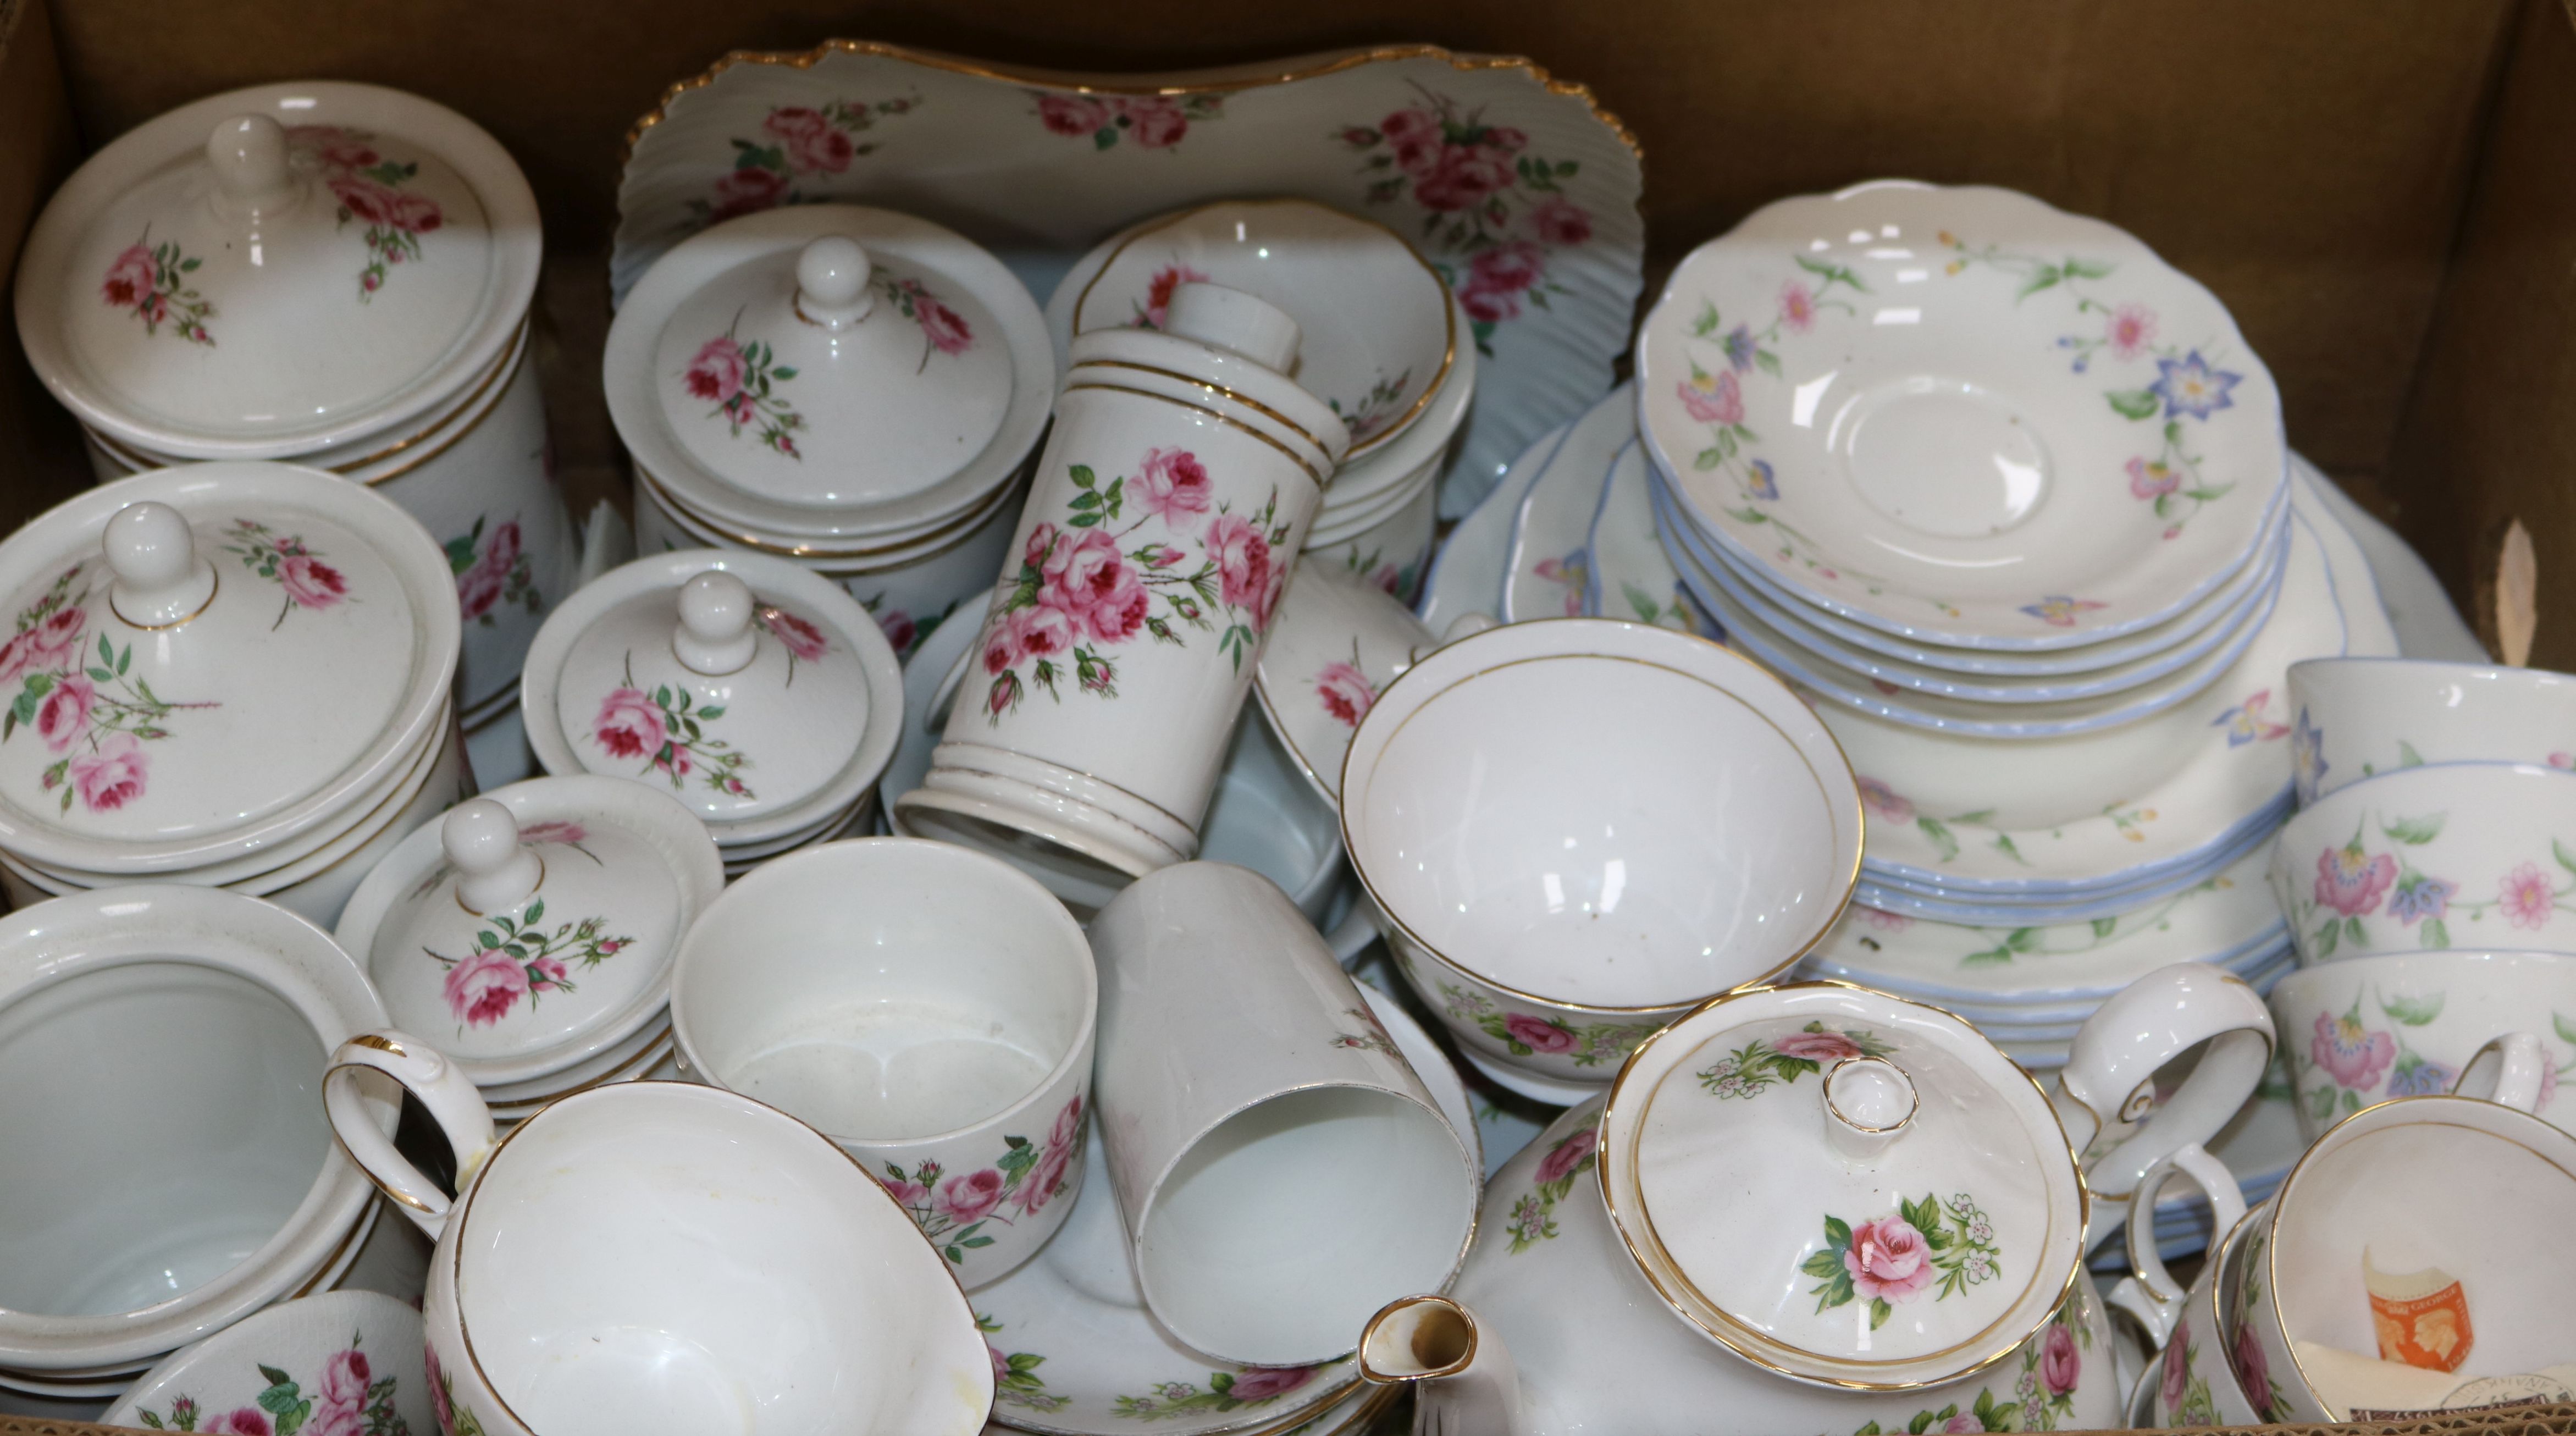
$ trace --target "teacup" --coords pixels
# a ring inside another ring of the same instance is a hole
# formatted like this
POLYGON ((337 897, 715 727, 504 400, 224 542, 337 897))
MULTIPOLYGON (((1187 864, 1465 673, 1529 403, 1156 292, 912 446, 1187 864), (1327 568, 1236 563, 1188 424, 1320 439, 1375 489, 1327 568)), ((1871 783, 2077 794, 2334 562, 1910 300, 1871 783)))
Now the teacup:
POLYGON ((2160 1350, 2146 1370, 2133 1406, 2137 1426, 2194 1427, 2258 1424, 2264 1419, 2246 1400, 2228 1359, 2226 1329, 2222 1317, 2223 1278, 2247 1213, 2240 1191, 2229 1169, 2195 1144, 2152 1166, 2132 1194, 2127 1232, 2132 1276, 2122 1279, 2108 1300, 2133 1316, 2160 1350), (2179 1290, 2156 1252, 2152 1208, 2171 1177, 2183 1177, 2201 1188, 2214 1209, 2213 1240, 2188 1291, 2179 1290))
POLYGON ((2302 1135, 2313 1142, 2340 1118, 2384 1099, 2446 1093, 2481 1047, 2511 1031, 2542 1026, 2544 1014, 2565 1014, 2541 1041, 2557 1038, 2535 1113, 2563 1128, 2576 1129, 2576 1095, 2561 1099, 2558 1079, 2574 1064, 2560 1061, 2576 1019, 2576 955, 2527 952, 2448 951, 2382 954, 2327 963, 2288 974, 2269 994, 2296 1090, 2297 1115, 2302 1135))
POLYGON ((2288 669, 2295 785, 2302 806, 2367 777, 2426 764, 2493 761, 2576 768, 2576 677, 2539 670, 2394 658, 2331 658, 2302 661, 2288 669))
POLYGON ((787 1115, 736 1094, 696 1084, 647 1081, 608 1085, 555 1101, 495 1144, 489 1112, 469 1078, 417 1037, 376 1031, 339 1044, 323 1096, 336 1134, 389 1197, 437 1241, 423 1307, 429 1399, 442 1431, 490 1436, 580 1436, 641 1430, 974 1434, 990 1411, 992 1365, 960 1289, 884 1190, 828 1139, 787 1115), (351 1102, 354 1075, 370 1069, 391 1075, 423 1103, 455 1152, 460 1190, 452 1200, 408 1162, 351 1102))
POLYGON ((742 879, 709 907, 683 940, 671 983, 672 1026, 686 1073, 772 1104, 827 1133, 886 1187, 969 1288, 995 1281, 1034 1255, 1061 1224, 1079 1186, 1099 989, 1090 947, 1068 911, 1033 879, 997 859, 947 844, 900 837, 838 841, 774 860, 742 879))
POLYGON ((1563 619, 1510 625, 1471 635, 1425 656, 1375 698, 1351 739, 1341 781, 1344 841, 1355 870, 1386 919, 1390 944, 1408 981, 1475 1058, 1558 1084, 1606 1084, 1638 1042, 1708 997, 1785 972, 1834 924, 1857 880, 1863 835, 1858 788, 1838 745, 1815 714, 1775 678, 1712 642, 1666 630, 1610 620, 1563 619))
POLYGON ((106 1425, 251 1433, 270 1428, 272 1418, 301 1409, 306 1427, 323 1436, 390 1436, 405 1429, 426 1436, 437 1432, 424 1377, 421 1315, 405 1301, 370 1290, 345 1290, 284 1302, 178 1352, 146 1373, 99 1418, 106 1425))
POLYGON ((2376 953, 2478 947, 2576 953, 2576 772, 2501 762, 2465 762, 2403 769, 2360 780, 2322 798, 2290 820, 2278 836, 2267 878, 2287 918, 2302 966, 2376 953))

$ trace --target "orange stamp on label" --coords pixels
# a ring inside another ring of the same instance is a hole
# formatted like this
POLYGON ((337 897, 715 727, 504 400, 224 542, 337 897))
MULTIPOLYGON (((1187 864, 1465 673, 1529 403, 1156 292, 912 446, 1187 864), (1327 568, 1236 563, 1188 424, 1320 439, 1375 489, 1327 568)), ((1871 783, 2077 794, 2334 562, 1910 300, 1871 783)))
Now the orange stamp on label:
POLYGON ((2448 1373, 2459 1369, 2475 1342, 2465 1291, 2459 1281, 2436 1267, 2397 1276, 2379 1271, 2364 1250, 2364 1275, 2381 1359, 2448 1373))

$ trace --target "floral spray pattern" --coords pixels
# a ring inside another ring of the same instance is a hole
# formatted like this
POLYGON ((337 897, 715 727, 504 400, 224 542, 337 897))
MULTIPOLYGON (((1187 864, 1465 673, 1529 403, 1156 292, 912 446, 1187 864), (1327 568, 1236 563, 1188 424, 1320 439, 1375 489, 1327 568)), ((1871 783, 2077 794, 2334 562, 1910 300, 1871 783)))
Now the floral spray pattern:
POLYGON ((1866 1030, 1833 1031, 1819 1021, 1812 1021, 1801 1030, 1772 1039, 1755 1039, 1696 1074, 1705 1091, 1721 1099, 1751 1098, 1776 1084, 1794 1084, 1799 1077, 1820 1072, 1824 1064, 1857 1057, 1887 1057, 1893 1049, 1866 1030))
MULTIPOLYGON (((1955 1400, 1941 1408, 1919 1410, 1902 1428, 1912 1436, 1976 1432, 2049 1431, 2074 1415, 2073 1398, 2084 1368, 2083 1352, 2093 1345, 2092 1333, 2082 1320, 2076 1296, 2070 1293, 2036 1341, 2024 1347, 2020 1373, 2010 1396, 1999 1399, 1991 1387, 1982 1387, 1965 1412, 1955 1400)), ((1880 1423, 1874 1420, 1856 1429, 1853 1436, 1885 1436, 1880 1423)))
POLYGON ((1077 490, 1061 524, 1043 520, 1028 534, 1012 591, 987 621, 981 643, 982 666, 991 679, 985 706, 989 723, 1018 708, 1032 682, 1061 703, 1060 681, 1069 673, 1078 688, 1107 700, 1117 697, 1116 650, 1142 636, 1178 647, 1186 646, 1184 627, 1213 633, 1239 673, 1266 633, 1293 560, 1288 523, 1279 519, 1276 487, 1259 509, 1240 514, 1214 499, 1214 481, 1194 451, 1151 447, 1132 476, 1120 475, 1103 486, 1092 467, 1075 463, 1068 473, 1077 490), (1142 511, 1124 528, 1112 529, 1130 505, 1142 511))
POLYGON ((2179 1322, 2169 1340, 2159 1366, 2159 1399, 2169 1418, 2165 1424, 2174 1427, 2200 1427, 2220 1425, 2208 1378, 2195 1371, 2201 1350, 2189 1319, 2179 1322))
POLYGON ((113 308, 132 309, 145 325, 147 337, 156 336, 163 322, 171 323, 174 337, 213 348, 215 341, 204 322, 218 314, 214 305, 186 277, 201 267, 203 259, 185 255, 175 240, 151 244, 148 227, 140 238, 112 260, 101 284, 101 300, 113 308))
POLYGON ((1072 1399, 1068 1394, 1048 1392, 1036 1369, 1047 1360, 1043 1355, 1024 1352, 1005 1353, 990 1338, 1003 1332, 1003 1324, 986 1313, 974 1313, 977 1329, 986 1335, 994 1382, 994 1399, 997 1404, 1035 1412, 1046 1413, 1062 1410, 1072 1399))
POLYGON ((1496 328, 1521 316, 1523 302, 1544 310, 1563 288, 1549 281, 1546 267, 1553 254, 1591 241, 1593 217, 1567 197, 1561 185, 1579 172, 1579 163, 1529 154, 1529 137, 1516 127, 1484 124, 1479 111, 1464 110, 1449 97, 1415 84, 1417 101, 1388 113, 1374 125, 1356 124, 1334 131, 1332 137, 1360 158, 1359 174, 1370 177, 1365 198, 1372 205, 1408 200, 1424 213, 1418 237, 1466 311, 1479 351, 1490 355, 1496 328))
POLYGON ((1122 137, 1141 149, 1169 149, 1184 140, 1191 124, 1222 119, 1224 96, 1211 94, 1122 96, 1096 96, 1080 93, 1030 91, 1039 120, 1049 132, 1064 137, 1089 139, 1096 152, 1115 148, 1122 137))
POLYGON ((131 673, 132 644, 117 648, 105 634, 98 635, 94 649, 84 649, 91 588, 74 589, 84 570, 78 565, 60 575, 42 596, 16 616, 13 635, 0 645, 0 685, 16 681, 18 688, 0 722, 0 743, 23 727, 31 729, 59 758, 41 771, 43 790, 60 790, 60 811, 68 812, 76 799, 89 811, 114 811, 144 795, 150 766, 144 744, 173 736, 163 724, 175 712, 216 708, 215 702, 171 702, 160 699, 143 676, 131 673))
POLYGON ((802 459, 792 434, 808 427, 805 418, 773 390, 775 385, 793 380, 799 372, 794 366, 779 365, 766 341, 739 342, 731 326, 725 334, 706 340, 686 368, 682 381, 689 396, 715 405, 707 417, 724 419, 731 437, 738 437, 747 424, 756 427, 756 442, 790 458, 802 459))
POLYGON ((1146 1421, 1195 1412, 1221 1413, 1268 1404, 1310 1385, 1320 1367, 1306 1366, 1278 1368, 1247 1368, 1234 1372, 1210 1371, 1204 1386, 1185 1381, 1156 1383, 1148 1396, 1119 1395, 1113 1399, 1113 1413, 1146 1421))
POLYGON ((256 1396, 254 1405, 227 1412, 206 1413, 195 1398, 183 1394, 170 1401, 166 1414, 146 1408, 137 1412, 142 1424, 153 1429, 219 1433, 229 1436, 294 1436, 305 1430, 316 1436, 411 1436, 407 1424, 394 1407, 395 1376, 374 1377, 359 1333, 353 1332, 350 1345, 326 1358, 319 1379, 309 1393, 286 1370, 261 1362, 256 1368, 268 1385, 256 1396))
POLYGON ((807 199, 796 187, 798 181, 842 175, 856 159, 874 152, 875 141, 858 139, 887 119, 909 113, 924 103, 915 95, 878 100, 835 99, 818 106, 784 106, 771 109, 754 138, 734 137, 735 166, 718 179, 709 198, 691 201, 690 207, 704 225, 807 199))
POLYGON ((1023 1217, 1036 1215, 1064 1191, 1070 1175, 1077 1172, 1088 1133, 1084 1100, 1078 1094, 1061 1109, 1042 1143, 1006 1133, 1003 1152, 990 1167, 952 1175, 936 1160, 924 1161, 910 1170, 889 1161, 880 1182, 948 1261, 962 1265, 966 1252, 992 1245, 995 1239, 982 1231, 987 1222, 1015 1225, 1012 1211, 1023 1217))
POLYGON ((573 965, 587 972, 633 943, 632 936, 603 936, 606 920, 598 915, 559 924, 550 932, 543 926, 547 904, 539 897, 516 919, 504 914, 490 915, 475 937, 473 951, 461 957, 448 957, 425 947, 423 951, 447 969, 441 990, 460 1027, 490 1027, 508 1016, 523 996, 532 1012, 545 992, 574 992, 573 965))
POLYGON ((433 1345, 425 1345, 424 1358, 433 1414, 443 1436, 484 1436, 483 1428, 471 1408, 455 1400, 452 1389, 452 1379, 442 1368, 433 1345))
POLYGON ((1865 1298, 1869 1301, 1870 1329, 1878 1329, 1892 1314, 1892 1302, 1914 1300, 1930 1287, 1937 1302, 1998 1276, 2002 1257, 1987 1216, 1968 1194, 1961 1191, 1944 1202, 1929 1193, 1919 1202, 1900 1198, 1899 1213, 1854 1225, 1829 1214, 1823 1220, 1825 1246, 1800 1262, 1799 1271, 1823 1279, 1812 1290, 1819 1313, 1865 1298))
POLYGON ((286 131, 291 146, 317 157, 325 181, 338 202, 338 223, 344 228, 354 220, 365 222, 364 240, 369 259, 359 276, 359 298, 366 303, 386 283, 391 267, 423 259, 420 237, 443 227, 443 211, 428 197, 401 188, 418 176, 418 163, 387 158, 374 147, 372 134, 334 126, 293 126, 286 131))
POLYGON ((2481 923, 2493 912, 2516 930, 2540 930, 2551 922, 2565 899, 2576 895, 2576 850, 2560 839, 2552 839, 2552 862, 2569 877, 2563 883, 2536 862, 2525 861, 2501 876, 2491 899, 2462 899, 2460 882, 2425 874, 2403 855, 2406 848, 2429 845, 2442 833, 2446 813, 2378 820, 2376 827, 2395 847, 2389 852, 2371 853, 2366 834, 2373 821, 2363 818, 2346 844, 2320 851, 2311 891, 2293 896, 2292 924, 2309 934, 2317 959, 2331 957, 2344 943, 2365 949, 2373 942, 2372 927, 2364 921, 2385 907, 2385 916, 2415 930, 2421 949, 2445 949, 2452 943, 2448 923, 2457 917, 2481 923))
POLYGON ((721 719, 727 710, 722 704, 698 706, 686 688, 676 690, 664 683, 648 693, 635 685, 628 654, 623 684, 606 695, 593 722, 592 738, 612 758, 644 760, 643 773, 661 772, 677 791, 694 775, 716 792, 749 800, 756 796, 740 774, 753 766, 750 758, 723 740, 706 738, 703 725, 721 719))
POLYGON ((1145 301, 1133 305, 1134 312, 1129 322, 1129 327, 1160 330, 1168 320, 1168 307, 1173 293, 1181 284, 1208 282, 1210 276, 1176 259, 1172 263, 1160 268, 1150 277, 1145 301))
POLYGON ((532 617, 541 612, 542 596, 534 584, 531 560, 523 549, 522 530, 516 517, 497 525, 486 536, 486 518, 480 514, 467 534, 448 539, 443 547, 457 585, 462 619, 489 627, 495 624, 494 608, 520 606, 532 617))
POLYGON ((243 567, 256 576, 279 584, 284 599, 272 632, 297 608, 320 611, 334 607, 348 598, 349 590, 345 576, 322 560, 322 556, 309 549, 300 535, 281 535, 253 519, 236 519, 233 528, 227 531, 218 546, 240 558, 243 567))
POLYGON ((1597 1126, 1586 1126, 1556 1142, 1538 1164, 1533 1189, 1514 1202, 1506 1229, 1510 1253, 1517 1254, 1559 1234, 1553 1214, 1556 1204, 1568 1196, 1579 1178, 1596 1167, 1599 1136, 1597 1126))
POLYGON ((1453 1020, 1468 1022, 1501 1043, 1512 1056, 1567 1056, 1576 1066, 1589 1067, 1622 1062, 1636 1046, 1660 1027, 1654 1023, 1593 1023, 1577 1027, 1562 1018, 1503 1010, 1480 991, 1442 982, 1436 984, 1443 997, 1443 1008, 1453 1020))
POLYGON ((2291 1408, 2287 1393, 2272 1381, 2269 1372, 2269 1358, 2251 1314, 2260 1294, 2262 1275, 2270 1270, 2262 1256, 2268 1235, 2258 1230, 2249 1235, 2241 1266, 2242 1282, 2228 1325, 2237 1333, 2228 1350, 2229 1362, 2247 1399, 2266 1423, 2285 1423, 2291 1419, 2291 1408))
POLYGON ((1379 693, 1360 666, 1357 639, 1353 637, 1351 661, 1333 661, 1319 669, 1312 679, 1322 709, 1336 721, 1354 730, 1372 707, 1379 693))

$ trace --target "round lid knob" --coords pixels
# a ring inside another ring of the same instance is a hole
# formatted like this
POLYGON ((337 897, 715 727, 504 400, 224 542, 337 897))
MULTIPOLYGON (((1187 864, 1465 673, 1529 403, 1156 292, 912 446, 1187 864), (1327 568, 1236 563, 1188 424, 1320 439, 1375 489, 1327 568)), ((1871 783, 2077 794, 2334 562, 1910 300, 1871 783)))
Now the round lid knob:
POLYGON ((288 159, 288 137, 283 126, 270 116, 247 113, 220 121, 207 142, 206 153, 215 178, 217 195, 226 206, 255 214, 272 210, 292 200, 296 191, 288 159))
POLYGON ((755 655, 757 640, 753 625, 758 602, 741 578, 718 569, 695 575, 680 590, 677 601, 679 620, 671 641, 675 655, 692 671, 712 676, 730 674, 747 666, 755 655))
POLYGON ((808 243, 799 254, 796 270, 798 288, 795 304, 798 317, 836 332, 865 320, 874 308, 875 296, 868 285, 874 269, 866 252, 857 242, 842 236, 822 236, 808 243))
POLYGON ((171 506, 152 500, 126 506, 109 518, 101 539, 107 563, 114 577, 109 598, 117 615, 136 628, 162 628, 181 623, 206 608, 218 583, 212 565, 196 552, 194 537, 187 519, 171 506))
POLYGON ((441 824, 441 844, 446 855, 462 872, 457 889, 461 902, 477 915, 512 910, 534 892, 544 877, 544 865, 536 853, 522 844, 516 818, 505 805, 487 798, 475 798, 450 811, 441 824))
POLYGON ((1828 1134, 1839 1151, 1855 1158, 1873 1158, 1903 1134, 1919 1105, 1918 1093, 1904 1071, 1882 1057, 1863 1056, 1840 1059, 1827 1071, 1821 1090, 1828 1134))
POLYGON ((1284 374, 1293 369, 1302 334, 1295 320, 1275 306, 1246 292, 1210 283, 1185 283, 1174 288, 1167 311, 1166 331, 1240 356, 1284 374))

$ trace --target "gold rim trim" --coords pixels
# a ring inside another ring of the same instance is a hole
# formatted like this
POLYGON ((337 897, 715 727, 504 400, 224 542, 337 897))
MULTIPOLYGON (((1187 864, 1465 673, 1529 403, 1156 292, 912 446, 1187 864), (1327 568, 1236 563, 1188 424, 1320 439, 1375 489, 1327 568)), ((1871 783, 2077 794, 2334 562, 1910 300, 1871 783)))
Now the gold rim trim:
POLYGON ((1255 209, 1295 205, 1322 209, 1344 219, 1382 231, 1422 268, 1441 296, 1444 325, 1444 349, 1438 370, 1428 379, 1420 396, 1383 431, 1365 440, 1353 439, 1343 461, 1397 437, 1419 416, 1447 380, 1456 359, 1456 320, 1458 309, 1445 279, 1411 243, 1389 225, 1314 201, 1292 197, 1215 200, 1172 211, 1147 222, 1152 228, 1141 228, 1120 239, 1076 297, 1069 324, 1076 337, 1086 332, 1081 319, 1092 292, 1130 246, 1196 215, 1229 205, 1255 209))
POLYGON ((221 570, 209 563, 210 585, 207 597, 188 613, 166 622, 149 624, 136 622, 123 614, 116 604, 113 586, 109 590, 108 605, 112 614, 126 626, 140 632, 156 632, 172 630, 184 625, 207 611, 219 595, 221 570))
POLYGON ((994 64, 881 42, 835 39, 803 51, 732 50, 699 75, 669 85, 655 105, 629 127, 620 156, 621 177, 643 135, 666 119, 671 106, 689 92, 709 86, 724 71, 743 64, 808 70, 831 56, 844 54, 889 59, 930 69, 1025 86, 1116 96, 1231 94, 1318 78, 1367 65, 1418 59, 1441 60, 1457 71, 1519 70, 1549 95, 1575 99, 1643 165, 1643 149, 1631 129, 1601 104, 1588 85, 1559 79, 1527 57, 1459 52, 1428 44, 1386 46, 1325 54, 1302 68, 1266 73, 1254 72, 1237 79, 1157 82, 1149 76, 1123 76, 994 64))
POLYGON ((1122 369, 1167 379, 1248 408, 1274 420, 1299 435, 1329 457, 1329 447, 1302 425, 1275 409, 1232 388, 1212 383, 1178 371, 1134 361, 1111 359, 1087 359, 1069 366, 1068 375, 1085 369, 1096 368, 1122 369))
MULTIPOLYGON (((427 1203, 391 1187, 349 1149, 334 1123, 331 1131, 335 1148, 384 1198, 429 1217, 441 1216, 438 1210, 427 1203)), ((326 1086, 341 1070, 377 1072, 400 1083, 401 1079, 370 1064, 344 1061, 325 1068, 324 1081, 326 1086)), ((376 1034, 362 1034, 349 1040, 351 1045, 362 1045, 404 1056, 408 1055, 401 1048, 382 1039, 368 1041, 376 1034)))
MULTIPOLYGON (((1344 751, 1337 809, 1345 854, 1366 895, 1409 942, 1449 970, 1512 997, 1573 1012, 1630 1015, 1672 1014, 1667 1023, 1680 1021, 1697 1008, 1732 995, 1772 985, 1823 941, 1850 906, 1865 855, 1864 818, 1854 778, 1855 795, 1850 814, 1854 832, 1864 834, 1841 885, 1841 895, 1819 927, 1794 949, 1793 955, 1773 968, 1713 994, 1633 1007, 1589 1004, 1522 991, 1469 968, 1424 939, 1383 899, 1359 859, 1350 834, 1349 768, 1360 732, 1386 705, 1387 695, 1431 665, 1441 654, 1466 646, 1489 634, 1527 629, 1536 624, 1601 624, 1703 644, 1719 650, 1805 707, 1783 681, 1739 653, 1699 636, 1613 618, 1572 616, 1501 624, 1446 644, 1409 666, 1381 691, 1344 751)), ((1508 660, 1462 674, 1448 686, 1453 688, 1482 675, 1532 662, 1583 659, 1633 663, 1670 672, 1726 694, 1728 690, 1704 676, 1671 665, 1628 656, 1568 650, 1508 660)), ((1840 743, 1820 719, 1816 728, 1849 773, 1853 771, 1840 743)), ((1796 749, 1800 746, 1765 715, 1740 696, 1729 694, 1796 749)), ((1427 702, 1397 721, 1399 729, 1426 706, 1427 702)), ((1800 758, 1814 776, 1814 766, 1801 750, 1800 758)))
POLYGON ((1436 1302, 1452 1311, 1465 1328, 1466 1344, 1462 1355, 1442 1365, 1411 1375, 1399 1376, 1379 1375, 1368 1363, 1365 1338, 1354 1358, 1360 1379, 1367 1384, 1399 1387, 1409 1383, 1458 1375, 1473 1364, 1479 1349, 1479 1330, 1472 1309, 1446 1296, 1426 1294, 1400 1298, 1389 1303, 1370 1319, 1364 1330, 1372 1330, 1390 1315, 1415 1306, 1436 1302))
POLYGON ((1060 391, 1060 395, 1081 391, 1095 391, 1131 395, 1172 405, 1203 414, 1223 424, 1240 430, 1276 450, 1309 475, 1320 493, 1329 481, 1329 476, 1319 473, 1314 466, 1278 439, 1241 420, 1202 405, 1179 398, 1124 386, 1093 382, 1068 384, 1060 391))
POLYGON ((637 483, 650 490, 656 502, 684 533, 692 527, 709 529, 723 544, 794 559, 821 570, 849 565, 855 572, 892 571, 945 555, 975 537, 984 522, 1011 503, 1015 496, 1024 496, 1026 471, 1016 474, 946 527, 935 526, 916 539, 869 549, 838 550, 782 545, 709 519, 677 498, 668 484, 637 463, 632 468, 637 483), (913 545, 943 540, 940 547, 920 553, 908 552, 913 545), (869 560, 886 555, 896 556, 876 569, 867 567, 869 560))

